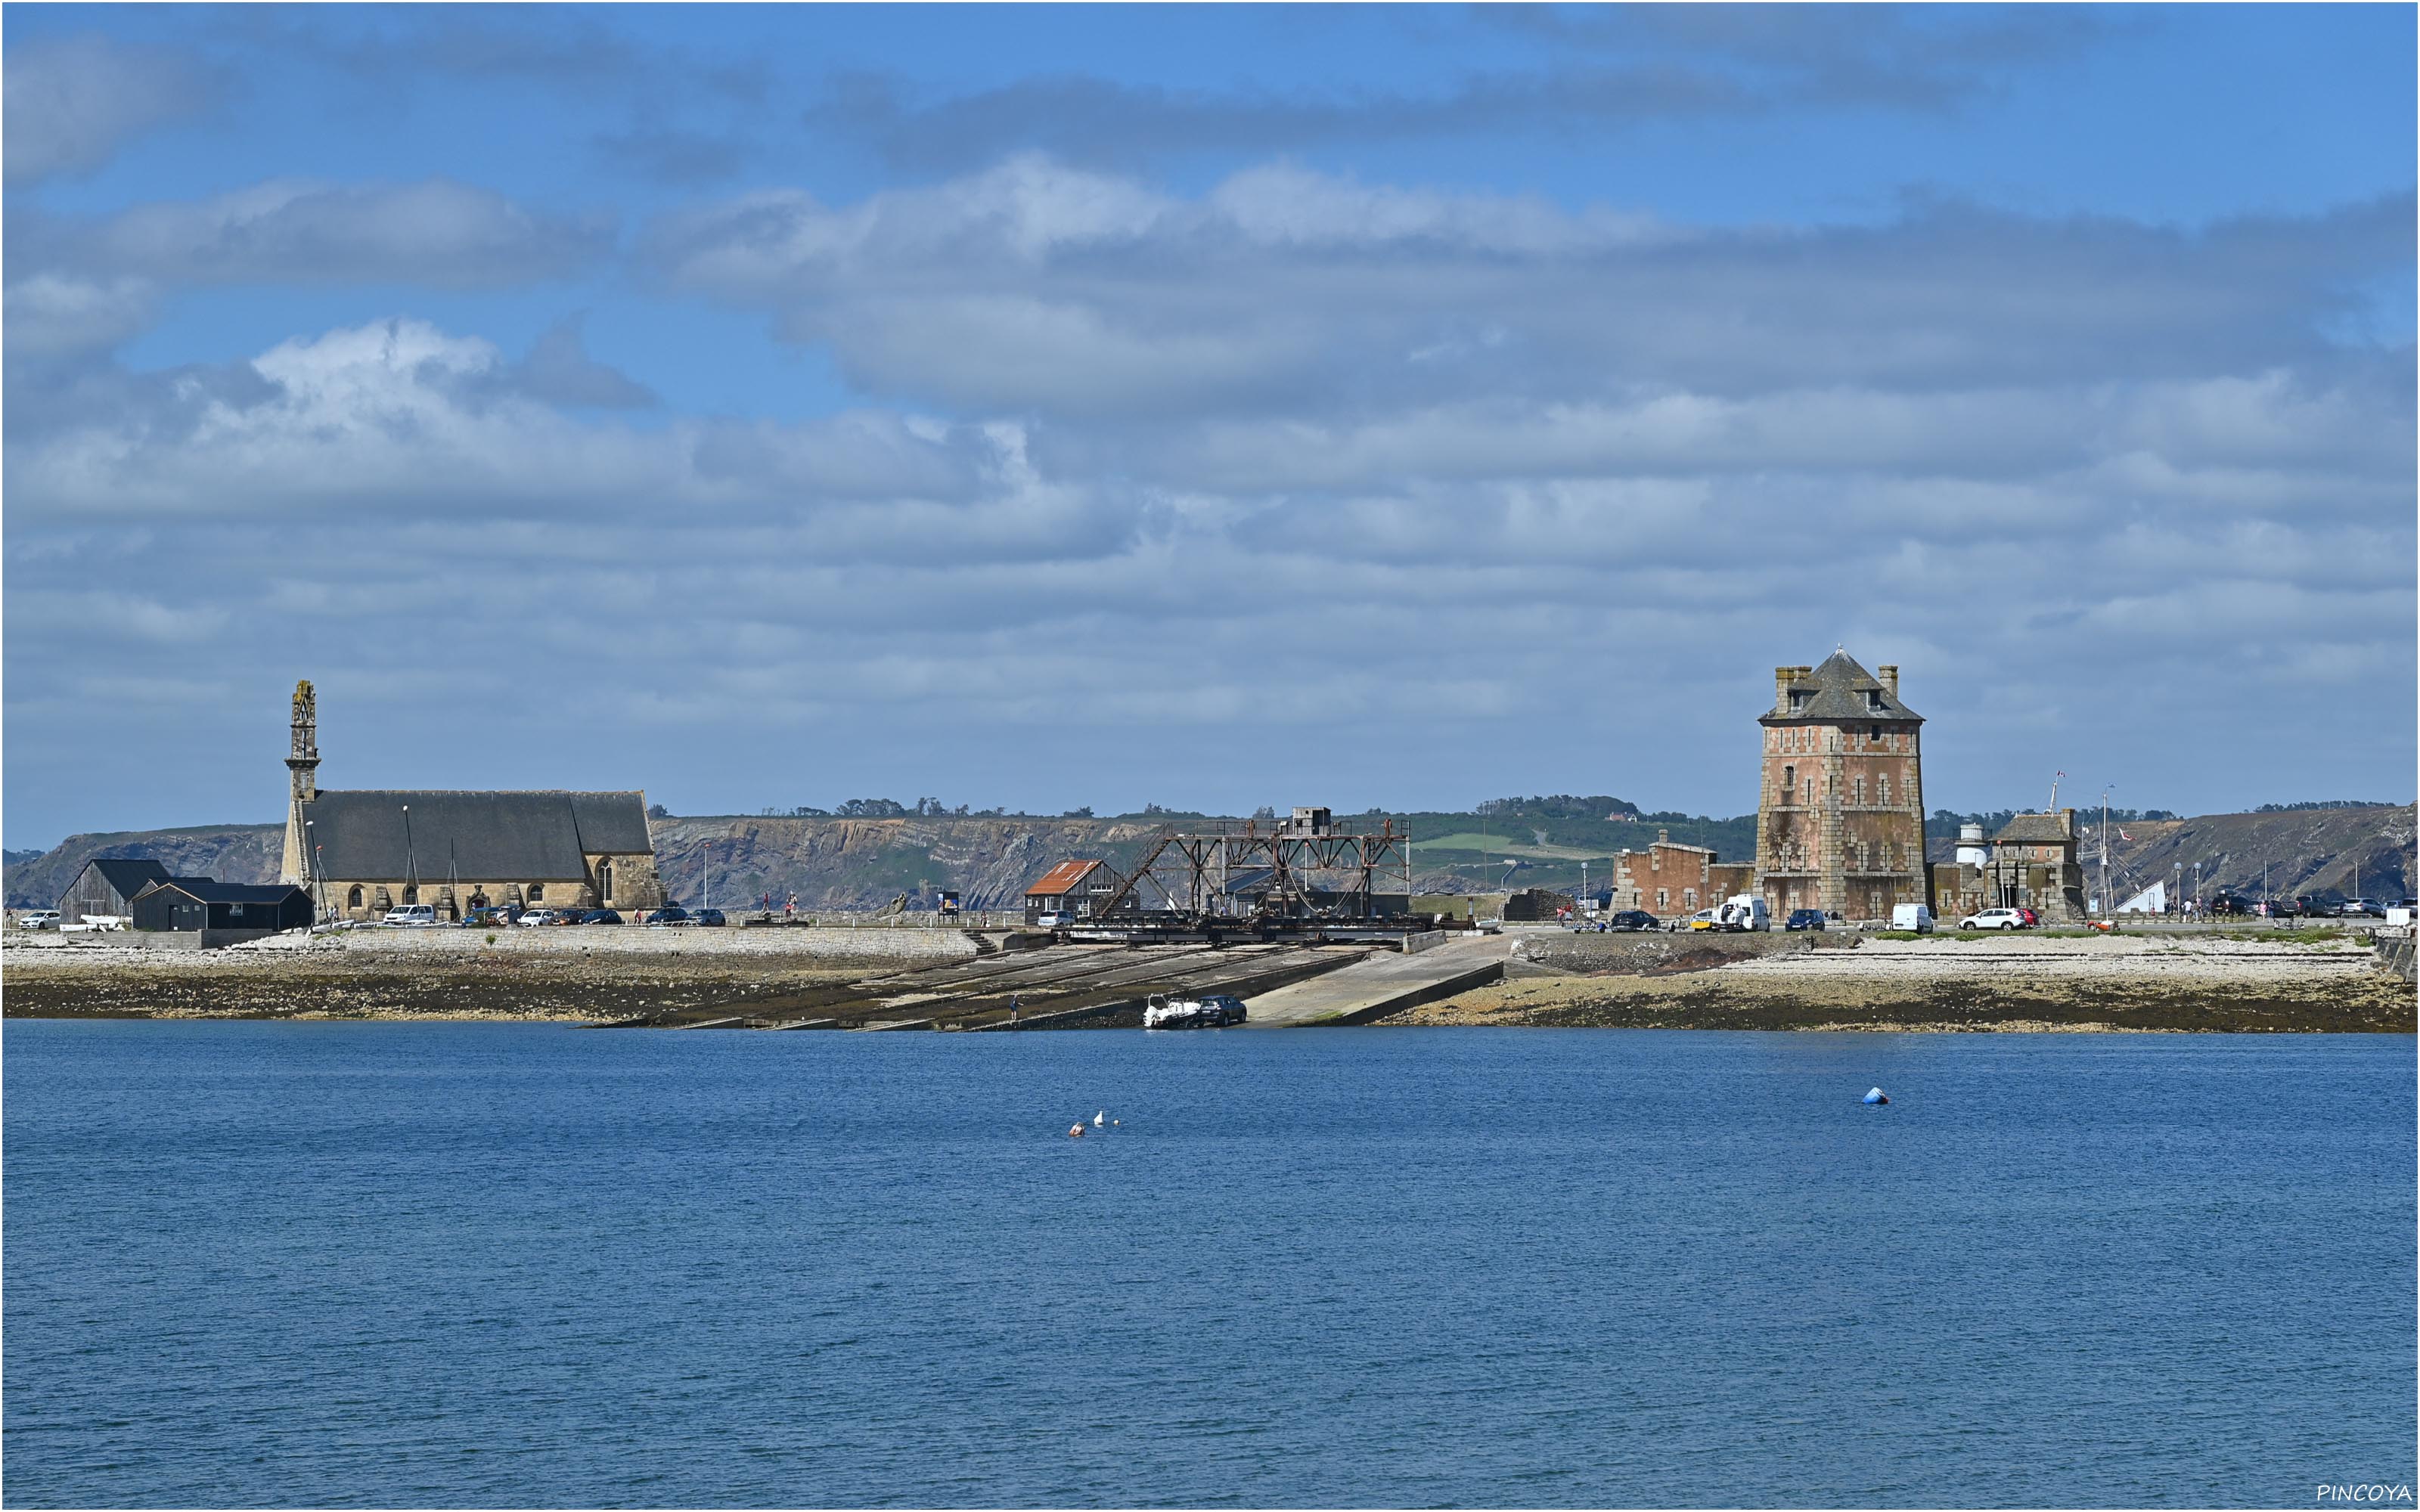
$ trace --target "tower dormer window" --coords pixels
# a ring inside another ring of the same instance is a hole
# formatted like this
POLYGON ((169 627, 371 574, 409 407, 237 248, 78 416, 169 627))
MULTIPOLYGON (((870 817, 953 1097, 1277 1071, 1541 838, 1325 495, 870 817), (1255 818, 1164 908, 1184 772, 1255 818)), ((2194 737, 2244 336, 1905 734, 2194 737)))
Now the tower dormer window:
POLYGON ((1881 689, 1869 689, 1866 693, 1869 709, 1872 711, 1881 711, 1885 707, 1885 697, 1881 689))

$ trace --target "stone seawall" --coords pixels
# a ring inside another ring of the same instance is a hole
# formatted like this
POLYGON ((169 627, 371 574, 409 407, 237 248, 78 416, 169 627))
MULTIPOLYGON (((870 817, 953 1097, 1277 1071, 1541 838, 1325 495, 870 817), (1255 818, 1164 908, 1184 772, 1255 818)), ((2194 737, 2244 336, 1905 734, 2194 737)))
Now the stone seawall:
POLYGON ((1649 973, 1700 969, 1772 955, 1807 953, 1821 949, 1852 949, 1858 945, 1857 935, 1838 932, 1761 932, 1733 933, 1708 932, 1579 933, 1559 931, 1526 933, 1512 943, 1512 958, 1559 971, 1578 973, 1649 973))
POLYGON ((2406 983, 2420 981, 2420 972, 2415 972, 2415 941, 2412 933, 2407 932, 2398 936, 2381 932, 2372 936, 2372 944, 2380 969, 2406 983))
MULTIPOLYGON (((636 957, 708 960, 782 958, 843 962, 947 961, 985 953, 973 933, 951 929, 826 928, 717 929, 625 927, 504 927, 493 930, 372 928, 307 935, 289 933, 229 946, 223 953, 240 959, 268 955, 342 957, 367 962, 385 959, 402 966, 472 957, 636 957)), ((167 943, 143 932, 124 931, 106 934, 10 933, 4 959, 10 964, 38 960, 53 964, 106 958, 118 963, 168 949, 167 943)), ((998 949, 1007 932, 992 932, 988 942, 998 949)))

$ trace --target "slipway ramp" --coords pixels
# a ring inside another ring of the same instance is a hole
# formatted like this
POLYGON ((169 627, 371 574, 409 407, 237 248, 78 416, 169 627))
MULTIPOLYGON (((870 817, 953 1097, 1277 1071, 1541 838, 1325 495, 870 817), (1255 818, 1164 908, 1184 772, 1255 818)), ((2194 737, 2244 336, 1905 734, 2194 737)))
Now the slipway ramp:
POLYGON ((1503 936, 1481 935, 1447 944, 1416 954, 1376 953, 1358 963, 1249 998, 1246 1028, 1353 1025, 1366 1023, 1472 988, 1500 981, 1512 944, 1503 936))

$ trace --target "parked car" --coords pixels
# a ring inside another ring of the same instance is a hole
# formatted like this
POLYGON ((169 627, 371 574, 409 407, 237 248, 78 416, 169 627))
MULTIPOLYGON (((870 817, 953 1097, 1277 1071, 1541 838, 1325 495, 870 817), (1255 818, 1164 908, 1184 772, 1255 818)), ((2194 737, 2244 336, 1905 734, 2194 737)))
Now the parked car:
POLYGON ((1650 931, 1661 928, 1661 921, 1652 913, 1636 909, 1618 912, 1612 915, 1608 922, 1610 929, 1618 931, 1650 931))
POLYGON ((701 927, 723 927, 726 923, 724 916, 719 909, 702 907, 691 911, 691 924, 701 927))
POLYGON ((2261 911, 2268 918, 2298 918, 2308 917, 2309 907, 2307 900, 2301 898, 2274 898, 2264 901, 2261 911))
POLYGON ((2206 911, 2214 916, 2245 916, 2257 912, 2257 905, 2253 901, 2226 891, 2220 891, 2209 899, 2206 911))
POLYGON ((1803 908, 1792 911, 1785 923, 1785 932, 1810 931, 1823 931, 1826 927, 1826 920, 1822 909, 1803 908))
POLYGON ((591 909, 578 917, 578 923, 585 925, 621 925, 625 920, 617 911, 608 908, 591 909))
POLYGON ((563 916, 553 909, 541 907, 525 910, 518 919, 518 924, 523 927, 533 927, 550 925, 563 921, 563 916))
POLYGON ((19 915, 18 924, 21 929, 33 931, 56 930, 60 927, 61 917, 57 910, 51 909, 29 910, 19 915))
POLYGON ((433 904, 420 903, 406 903, 390 908, 380 921, 387 927, 420 928, 437 927, 440 923, 433 904))
POLYGON ((1957 928, 1962 930, 1992 930, 2013 931, 2026 927, 2022 912, 2012 907, 1997 907, 1986 909, 1961 919, 1957 928))
POLYGON ((462 923, 465 928, 495 928, 514 923, 519 912, 510 906, 487 905, 471 909, 464 917, 462 923))
POLYGON ((670 926, 689 924, 692 919, 688 910, 676 905, 667 905, 647 913, 642 919, 643 923, 652 926, 670 926))
POLYGON ((1724 928, 1720 916, 1720 908, 1710 908, 1698 911, 1688 917, 1686 923, 1689 931, 1716 931, 1724 928))

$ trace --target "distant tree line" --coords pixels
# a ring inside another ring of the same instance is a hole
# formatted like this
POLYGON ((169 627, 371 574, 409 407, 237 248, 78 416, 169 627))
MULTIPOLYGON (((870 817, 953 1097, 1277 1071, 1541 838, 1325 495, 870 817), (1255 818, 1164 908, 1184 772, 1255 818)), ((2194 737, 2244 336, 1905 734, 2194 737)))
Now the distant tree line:
MULTIPOLYGON (((1965 812, 1939 810, 1929 815, 1924 827, 1928 838, 1956 839, 1962 825, 1975 824, 1981 826, 1987 839, 2007 825, 2022 810, 2009 810, 1965 812)), ((2161 809, 2124 809, 2113 807, 2106 811, 2111 823, 2155 822, 2180 819, 2181 815, 2161 809)), ((2101 811, 2097 805, 2087 810, 2079 805, 2079 820, 2087 812, 2097 821, 2101 811)))
POLYGON ((1523 798, 1518 795, 1481 801, 1473 812, 1483 817, 1533 818, 1555 820, 1607 819, 1619 815, 1640 819, 1670 818, 1684 821, 1698 816, 1677 815, 1643 815, 1636 804, 1607 795, 1575 796, 1568 794, 1523 798))
POLYGON ((2391 807, 2388 803, 2361 800, 2325 800, 2278 804, 2263 804, 2252 811, 2263 813, 2287 812, 2391 807))

